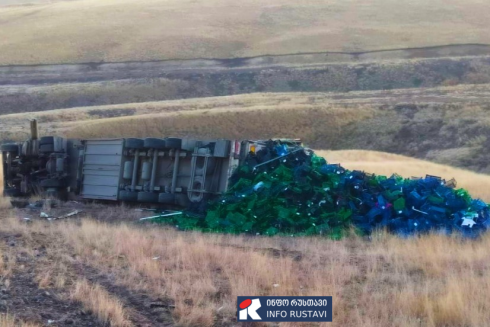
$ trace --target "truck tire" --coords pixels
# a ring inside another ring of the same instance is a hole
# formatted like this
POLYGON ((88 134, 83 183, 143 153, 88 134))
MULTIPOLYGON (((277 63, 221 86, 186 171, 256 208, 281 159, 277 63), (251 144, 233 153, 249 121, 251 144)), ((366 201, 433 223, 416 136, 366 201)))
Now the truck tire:
POLYGON ((40 145, 39 150, 40 153, 49 153, 54 152, 54 144, 42 144, 44 145, 40 145))
POLYGON ((10 188, 8 189, 4 189, 3 192, 3 196, 6 197, 17 197, 21 195, 21 194, 20 190, 14 188, 10 188))
POLYGON ((152 138, 146 138, 144 141, 144 147, 146 148, 161 149, 165 149, 166 147, 166 142, 164 139, 152 138))
POLYGON ((182 145, 182 139, 178 138, 166 138, 165 141, 166 147, 170 149, 181 149, 182 145))
POLYGON ((13 143, 8 143, 10 144, 3 144, 1 147, 1 151, 7 152, 18 153, 19 148, 17 144, 13 143))
POLYGON ((125 148, 134 149, 143 149, 144 147, 144 141, 143 139, 133 138, 128 138, 126 139, 125 140, 125 148))
POLYGON ((54 144, 54 137, 52 136, 44 136, 39 139, 39 145, 54 144))
POLYGON ((138 192, 134 191, 130 191, 122 190, 120 191, 119 192, 119 200, 124 201, 128 201, 133 202, 137 201, 138 196, 138 192))
POLYGON ((174 204, 175 202, 175 194, 169 193, 160 193, 158 197, 158 201, 159 203, 170 204, 174 204))
POLYGON ((158 201, 158 195, 157 193, 145 192, 139 192, 137 196, 137 200, 138 202, 157 203, 158 201))
POLYGON ((57 179, 45 179, 40 182, 40 186, 46 188, 55 188, 64 187, 65 185, 64 181, 57 179))

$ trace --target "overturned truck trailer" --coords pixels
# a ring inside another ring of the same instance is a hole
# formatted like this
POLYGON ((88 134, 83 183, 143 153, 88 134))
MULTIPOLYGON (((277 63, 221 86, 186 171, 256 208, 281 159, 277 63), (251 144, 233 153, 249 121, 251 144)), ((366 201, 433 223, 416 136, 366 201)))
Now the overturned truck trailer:
POLYGON ((260 149, 262 142, 258 141, 216 140, 198 140, 182 138, 126 138, 85 140, 48 136, 38 137, 37 123, 34 119, 31 123, 31 138, 25 142, 6 144, 1 146, 4 181, 4 196, 18 197, 39 194, 65 199, 82 199, 158 203, 186 207, 193 203, 200 203, 227 191, 228 181, 235 168, 243 162, 249 152, 260 149))

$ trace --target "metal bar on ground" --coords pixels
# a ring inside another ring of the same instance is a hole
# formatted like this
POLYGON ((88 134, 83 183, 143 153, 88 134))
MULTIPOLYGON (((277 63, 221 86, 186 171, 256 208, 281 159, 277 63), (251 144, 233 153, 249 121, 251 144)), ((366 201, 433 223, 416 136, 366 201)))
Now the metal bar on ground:
POLYGON ((153 216, 149 217, 145 217, 138 220, 140 221, 149 220, 151 219, 154 219, 162 217, 166 217, 171 216, 180 215, 184 212, 174 212, 172 213, 166 214, 153 216))

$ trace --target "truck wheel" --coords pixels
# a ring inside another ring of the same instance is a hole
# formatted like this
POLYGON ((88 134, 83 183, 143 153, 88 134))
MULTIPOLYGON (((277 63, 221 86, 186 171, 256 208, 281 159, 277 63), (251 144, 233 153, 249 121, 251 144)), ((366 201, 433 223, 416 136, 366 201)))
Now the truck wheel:
POLYGON ((161 149, 165 149, 166 147, 166 142, 164 139, 152 138, 146 138, 144 141, 144 147, 146 148, 161 149))
POLYGON ((123 191, 119 191, 119 200, 122 201, 128 201, 133 202, 137 201, 138 197, 138 193, 139 192, 122 190, 123 191))
POLYGON ((140 149, 144 148, 144 142, 142 139, 134 138, 128 138, 126 139, 125 140, 125 147, 131 149, 140 149))
POLYGON ((39 146, 39 152, 44 153, 49 153, 54 152, 54 144, 44 144, 39 146))
POLYGON ((65 185, 64 181, 56 179, 45 179, 40 182, 40 186, 46 188, 57 188, 65 186, 65 185))
POLYGON ((54 137, 52 136, 44 136, 39 139, 39 145, 54 144, 54 137))
POLYGON ((5 152, 19 153, 18 152, 19 148, 17 144, 13 143, 9 143, 11 144, 4 144, 1 146, 1 150, 5 152))
POLYGON ((175 194, 169 193, 160 193, 158 197, 158 201, 159 203, 170 204, 174 204, 175 202, 175 194))
POLYGON ((140 202, 157 203, 158 201, 158 195, 157 193, 145 192, 139 192, 137 197, 137 201, 140 202))
POLYGON ((17 189, 11 188, 9 189, 4 189, 3 192, 3 196, 6 197, 17 197, 21 195, 21 192, 17 189))
POLYGON ((182 145, 182 139, 178 138, 166 138, 165 140, 166 146, 167 148, 174 149, 181 149, 182 145))

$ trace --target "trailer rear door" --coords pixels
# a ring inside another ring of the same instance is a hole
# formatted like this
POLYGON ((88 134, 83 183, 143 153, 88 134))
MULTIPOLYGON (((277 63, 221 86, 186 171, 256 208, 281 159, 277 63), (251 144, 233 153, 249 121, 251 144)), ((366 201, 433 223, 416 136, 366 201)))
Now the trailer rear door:
POLYGON ((122 168, 122 159, 124 139, 100 139, 96 140, 89 140, 85 141, 85 145, 83 169, 82 197, 86 199, 100 199, 117 201, 122 168))

